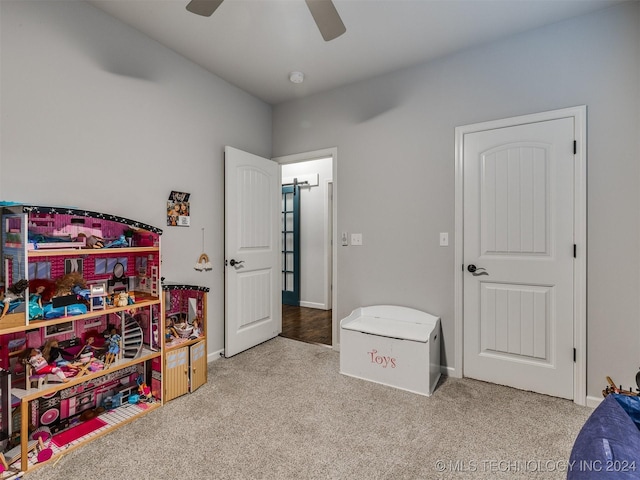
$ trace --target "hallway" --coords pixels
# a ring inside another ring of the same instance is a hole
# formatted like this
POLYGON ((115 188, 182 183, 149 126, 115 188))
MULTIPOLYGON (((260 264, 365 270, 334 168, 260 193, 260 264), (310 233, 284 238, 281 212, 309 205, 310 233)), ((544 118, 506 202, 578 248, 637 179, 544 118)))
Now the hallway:
POLYGON ((332 345, 332 310, 322 310, 311 308, 282 305, 282 331, 281 336, 292 339, 314 344, 332 345))

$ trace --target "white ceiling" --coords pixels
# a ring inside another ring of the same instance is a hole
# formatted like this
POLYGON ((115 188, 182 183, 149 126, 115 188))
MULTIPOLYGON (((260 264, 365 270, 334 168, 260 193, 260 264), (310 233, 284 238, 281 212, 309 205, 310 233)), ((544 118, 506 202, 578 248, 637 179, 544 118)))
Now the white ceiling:
POLYGON ((229 82, 270 104, 276 104, 420 63, 479 44, 610 6, 621 0, 333 0, 347 30, 345 34, 329 42, 323 41, 304 0, 226 0, 210 18, 189 13, 185 7, 189 0, 85 0, 93 5, 140 31, 229 82), (302 84, 292 84, 288 79, 291 71, 303 71, 306 79, 302 84))

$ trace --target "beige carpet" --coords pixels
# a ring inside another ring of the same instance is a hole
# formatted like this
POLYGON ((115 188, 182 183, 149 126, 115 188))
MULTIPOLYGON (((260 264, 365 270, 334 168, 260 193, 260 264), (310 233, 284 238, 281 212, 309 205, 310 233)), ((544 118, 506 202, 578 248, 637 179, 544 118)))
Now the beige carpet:
POLYGON ((26 480, 249 479, 447 479, 518 478, 565 479, 566 465, 573 441, 591 410, 568 401, 466 379, 444 378, 431 398, 339 375, 339 353, 327 348, 278 337, 232 358, 210 363, 208 384, 123 427, 29 473, 26 480))

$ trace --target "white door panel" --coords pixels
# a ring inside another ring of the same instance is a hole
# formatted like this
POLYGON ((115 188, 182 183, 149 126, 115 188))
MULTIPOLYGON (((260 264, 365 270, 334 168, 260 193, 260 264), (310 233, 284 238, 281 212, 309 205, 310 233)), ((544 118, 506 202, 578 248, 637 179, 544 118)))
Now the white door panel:
POLYGON ((280 223, 280 171, 278 163, 229 147, 225 147, 225 356, 229 357, 276 336, 281 332, 281 295, 280 272, 281 268, 280 223))
POLYGON ((464 325, 464 371, 466 376, 566 398, 573 398, 573 245, 574 125, 572 117, 471 133, 464 136, 464 325), (479 269, 474 274, 466 270, 471 263, 479 269))

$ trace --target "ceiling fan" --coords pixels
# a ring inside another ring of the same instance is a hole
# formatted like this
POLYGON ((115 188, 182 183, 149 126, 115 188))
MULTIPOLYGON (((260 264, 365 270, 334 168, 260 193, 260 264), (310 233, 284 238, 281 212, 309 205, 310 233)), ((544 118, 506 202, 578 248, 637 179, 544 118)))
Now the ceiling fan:
MULTIPOLYGON (((325 41, 329 41, 334 39, 346 32, 346 28, 343 23, 332 1, 333 0, 305 0, 306 3, 325 41)), ((189 12, 203 16, 211 16, 224 0, 191 0, 186 7, 189 12)))

